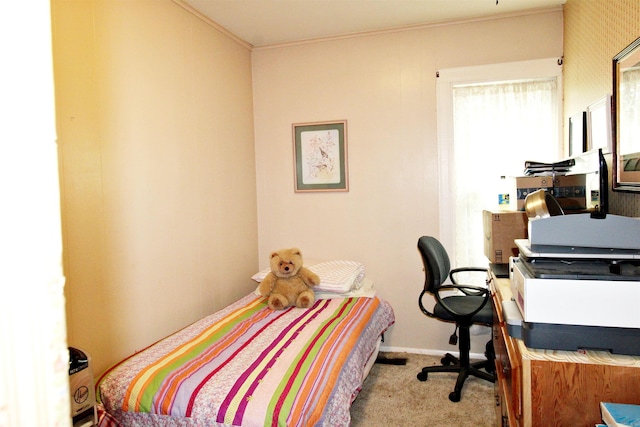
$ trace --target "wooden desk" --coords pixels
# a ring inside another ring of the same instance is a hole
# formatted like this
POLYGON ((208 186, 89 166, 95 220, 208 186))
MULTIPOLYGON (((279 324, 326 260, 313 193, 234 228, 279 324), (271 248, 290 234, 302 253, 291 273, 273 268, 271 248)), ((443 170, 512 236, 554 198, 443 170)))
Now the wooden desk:
POLYGON ((509 279, 498 279, 491 275, 490 280, 494 309, 493 339, 496 356, 496 370, 497 380, 495 384, 498 425, 516 427, 560 426, 575 427, 591 427, 602 422, 599 404, 603 401, 640 404, 640 356, 615 355, 601 351, 578 352, 530 349, 525 346, 523 341, 509 336, 502 313, 501 301, 512 298, 509 279))

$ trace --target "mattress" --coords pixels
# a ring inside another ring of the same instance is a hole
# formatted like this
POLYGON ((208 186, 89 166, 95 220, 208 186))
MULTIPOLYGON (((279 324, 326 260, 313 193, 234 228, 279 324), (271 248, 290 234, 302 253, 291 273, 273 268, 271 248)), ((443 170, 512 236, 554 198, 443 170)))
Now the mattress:
POLYGON ((116 420, 123 426, 348 426, 350 422, 350 406, 360 390, 372 356, 378 349, 379 337, 395 320, 391 305, 377 297, 361 297, 320 299, 309 309, 290 308, 279 312, 269 309, 264 298, 250 294, 222 310, 199 321, 119 363, 102 375, 97 384, 98 399, 111 420, 116 420))

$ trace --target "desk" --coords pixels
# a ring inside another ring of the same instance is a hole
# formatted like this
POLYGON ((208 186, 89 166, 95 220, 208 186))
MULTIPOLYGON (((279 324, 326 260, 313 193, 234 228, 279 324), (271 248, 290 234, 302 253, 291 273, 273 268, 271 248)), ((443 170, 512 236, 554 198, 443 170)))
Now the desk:
POLYGON ((490 273, 490 282, 494 312, 493 339, 496 356, 496 370, 497 380, 495 384, 497 420, 498 426, 525 427, 551 426, 590 427, 602 422, 599 404, 603 401, 640 404, 640 356, 615 355, 601 351, 578 352, 530 349, 525 346, 523 341, 509 336, 502 313, 501 301, 512 298, 509 279, 499 279, 490 273))

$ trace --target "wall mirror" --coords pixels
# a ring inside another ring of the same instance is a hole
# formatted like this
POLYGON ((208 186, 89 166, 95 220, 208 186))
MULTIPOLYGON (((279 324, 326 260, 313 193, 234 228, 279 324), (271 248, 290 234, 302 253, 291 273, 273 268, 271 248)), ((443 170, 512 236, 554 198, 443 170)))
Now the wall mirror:
POLYGON ((613 189, 620 191, 640 191, 640 37, 613 58, 613 139, 613 189))

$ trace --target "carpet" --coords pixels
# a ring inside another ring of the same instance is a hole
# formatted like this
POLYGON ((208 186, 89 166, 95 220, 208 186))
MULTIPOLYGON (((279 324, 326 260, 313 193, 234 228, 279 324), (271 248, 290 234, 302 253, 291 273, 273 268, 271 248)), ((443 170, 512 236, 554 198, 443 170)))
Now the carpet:
POLYGON ((375 363, 351 409, 352 427, 400 426, 405 427, 423 426, 434 427, 487 427, 497 425, 496 416, 496 407, 493 383, 473 377, 467 378, 462 392, 461 401, 456 403, 449 401, 448 396, 455 384, 457 373, 431 373, 426 383, 419 381, 416 376, 423 366, 439 365, 441 356, 435 356, 407 353, 394 353, 384 352, 379 355, 387 363, 375 363))

